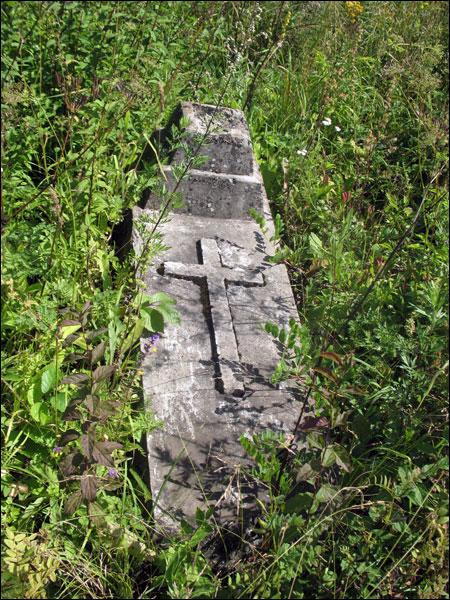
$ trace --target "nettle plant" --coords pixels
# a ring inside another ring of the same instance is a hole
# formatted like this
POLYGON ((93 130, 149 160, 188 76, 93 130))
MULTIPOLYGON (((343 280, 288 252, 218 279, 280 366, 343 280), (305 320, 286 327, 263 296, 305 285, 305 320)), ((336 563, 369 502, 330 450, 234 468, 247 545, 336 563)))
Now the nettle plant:
POLYGON ((106 365, 102 364, 107 346, 105 340, 99 340, 105 334, 106 329, 93 330, 88 328, 91 303, 86 303, 80 313, 76 314, 67 309, 66 316, 71 317, 62 321, 59 328, 59 336, 64 347, 74 349, 66 357, 66 363, 78 367, 77 371, 63 378, 60 384, 71 386, 70 400, 62 416, 63 421, 79 423, 79 428, 72 428, 65 431, 58 440, 54 453, 64 455, 60 464, 61 475, 67 483, 77 481, 80 485, 68 498, 65 505, 65 513, 72 514, 84 500, 88 505, 94 501, 100 488, 111 489, 119 488, 118 473, 112 453, 122 448, 122 444, 107 439, 105 429, 108 419, 114 415, 119 407, 119 402, 109 393, 113 376, 117 368, 115 364, 106 365))
POLYGON ((62 457, 59 467, 63 483, 67 484, 71 492, 65 503, 65 512, 72 515, 83 502, 87 505, 90 514, 99 490, 112 491, 118 489, 122 484, 120 480, 120 463, 126 460, 123 444, 109 439, 114 427, 114 420, 120 416, 121 402, 118 398, 117 390, 124 355, 138 342, 144 331, 152 332, 144 350, 158 341, 160 333, 164 332, 164 320, 176 320, 175 301, 168 296, 159 294, 149 296, 141 294, 139 305, 134 307, 140 316, 134 319, 129 314, 129 327, 123 326, 121 344, 119 340, 114 344, 115 352, 111 352, 106 328, 94 329, 91 314, 91 303, 87 302, 80 312, 64 309, 65 319, 60 323, 57 340, 67 352, 64 361, 76 370, 63 378, 59 384, 68 386, 68 403, 62 415, 62 421, 72 423, 73 427, 61 434, 53 451, 62 457), (107 353, 112 364, 104 364, 107 353))
POLYGON ((288 380, 295 381, 299 384, 303 399, 299 405, 299 415, 296 428, 287 439, 275 437, 271 434, 249 440, 241 440, 247 452, 256 460, 258 467, 255 474, 270 486, 277 505, 281 504, 288 513, 306 510, 311 514, 317 511, 322 503, 326 503, 339 494, 339 487, 344 483, 346 475, 353 470, 351 454, 362 452, 370 438, 370 425, 367 419, 356 410, 356 397, 364 392, 351 386, 352 356, 343 356, 332 350, 313 350, 308 328, 292 319, 287 330, 272 323, 266 323, 266 330, 283 345, 284 351, 271 380, 274 384, 288 380), (274 443, 278 451, 273 451, 274 443))

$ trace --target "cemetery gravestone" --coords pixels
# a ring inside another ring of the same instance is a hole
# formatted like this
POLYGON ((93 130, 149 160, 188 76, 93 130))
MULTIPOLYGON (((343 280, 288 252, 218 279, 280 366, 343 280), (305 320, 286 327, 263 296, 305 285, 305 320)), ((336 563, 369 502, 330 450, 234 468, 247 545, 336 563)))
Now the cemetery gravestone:
MULTIPOLYGON (((241 521, 253 513, 256 496, 264 497, 264 488, 245 472, 248 459, 238 439, 268 430, 287 433, 293 430, 299 411, 294 389, 287 384, 276 386, 271 384, 271 377, 280 357, 281 350, 274 339, 263 329, 268 320, 286 327, 290 318, 298 318, 286 268, 268 261, 276 251, 270 240, 273 224, 262 180, 252 150, 249 132, 242 111, 190 103, 183 103, 173 118, 187 117, 186 144, 194 148, 199 135, 208 134, 200 152, 207 160, 200 169, 191 169, 178 187, 185 203, 160 227, 167 249, 156 266, 141 275, 150 294, 161 290, 176 299, 181 321, 180 325, 167 325, 155 352, 143 353, 142 365, 144 394, 153 413, 163 426, 147 435, 150 481, 158 522, 175 529, 181 518, 195 523, 196 510, 214 506, 216 518, 222 523, 241 521), (248 213, 252 207, 266 218, 268 231, 265 237, 248 213)), ((143 214, 156 215, 161 200, 150 192, 145 209, 134 208, 132 220, 137 221, 143 214)), ((169 189, 176 188, 172 167, 186 158, 179 149, 173 155, 169 166, 163 167, 169 189)), ((136 252, 143 246, 135 225, 133 235, 136 252)))

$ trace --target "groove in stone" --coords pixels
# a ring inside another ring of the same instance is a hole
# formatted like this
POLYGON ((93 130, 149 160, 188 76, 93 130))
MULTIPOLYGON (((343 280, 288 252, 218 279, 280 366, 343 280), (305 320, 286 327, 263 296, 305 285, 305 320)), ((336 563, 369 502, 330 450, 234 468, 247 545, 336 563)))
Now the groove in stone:
POLYGON ((158 272, 167 276, 192 281, 201 286, 205 296, 204 309, 208 313, 206 318, 210 332, 213 361, 219 367, 221 383, 219 391, 223 393, 235 396, 242 396, 245 391, 243 382, 237 376, 236 372, 240 363, 235 331, 233 326, 227 291, 227 285, 264 286, 264 280, 261 273, 242 269, 238 270, 224 268, 221 261, 219 248, 215 239, 201 239, 197 245, 197 253, 199 257, 199 264, 190 264, 171 262, 167 262, 159 267, 158 272))

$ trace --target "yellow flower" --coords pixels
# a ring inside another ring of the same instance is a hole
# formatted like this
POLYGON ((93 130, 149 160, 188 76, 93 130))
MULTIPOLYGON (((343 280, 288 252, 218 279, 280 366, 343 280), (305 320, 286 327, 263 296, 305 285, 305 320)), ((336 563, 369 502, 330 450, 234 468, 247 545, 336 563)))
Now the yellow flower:
POLYGON ((360 15, 363 11, 363 7, 361 3, 362 2, 354 1, 346 1, 345 3, 345 7, 348 14, 348 15, 353 23, 355 23, 360 15))

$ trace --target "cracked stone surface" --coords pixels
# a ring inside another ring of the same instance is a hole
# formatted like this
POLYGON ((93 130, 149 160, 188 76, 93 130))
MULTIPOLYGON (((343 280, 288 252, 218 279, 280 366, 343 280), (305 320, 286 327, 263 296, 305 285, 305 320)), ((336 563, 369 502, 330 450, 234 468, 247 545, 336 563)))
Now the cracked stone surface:
MULTIPOLYGON (((166 292, 176 299, 182 323, 167 326, 154 352, 143 353, 142 362, 144 392, 149 408, 164 425, 147 436, 150 479, 156 516, 161 524, 174 529, 181 517, 194 523, 196 510, 214 506, 216 519, 221 522, 244 522, 254 511, 257 497, 264 498, 264 489, 248 473, 248 460, 238 439, 268 430, 289 433, 294 427, 299 408, 295 389, 288 384, 273 386, 271 377, 281 355, 281 347, 263 328, 268 320, 282 326, 298 316, 285 266, 269 262, 276 250, 269 240, 273 232, 273 223, 256 161, 251 153, 250 166, 242 167, 247 150, 251 145, 245 118, 240 111, 222 108, 216 114, 211 106, 183 103, 177 113, 189 117, 191 135, 206 131, 208 118, 214 117, 215 130, 208 140, 209 162, 199 171, 191 172, 184 183, 184 208, 177 211, 160 228, 167 248, 157 264, 141 276, 149 293, 166 292), (265 236, 247 213, 254 206, 266 219, 268 230, 265 236), (234 156, 225 154, 231 138, 238 151, 234 156), (246 189, 236 183, 223 190, 223 181, 245 181, 246 189), (221 164, 227 164, 227 172, 218 173, 214 170, 221 164), (213 162, 214 157, 226 157, 227 163, 213 162)), ((155 215, 156 200, 150 194, 146 208, 133 210, 133 221, 146 214, 155 215)), ((142 247, 142 241, 134 226, 133 241, 136 252, 142 247)), ((173 161, 181 160, 175 152, 173 161)))

